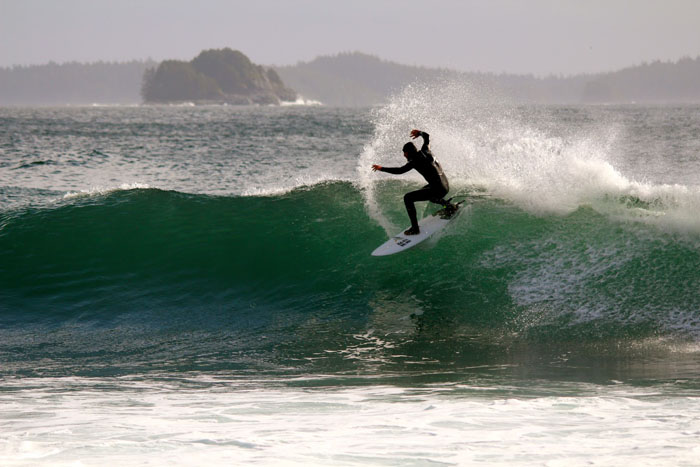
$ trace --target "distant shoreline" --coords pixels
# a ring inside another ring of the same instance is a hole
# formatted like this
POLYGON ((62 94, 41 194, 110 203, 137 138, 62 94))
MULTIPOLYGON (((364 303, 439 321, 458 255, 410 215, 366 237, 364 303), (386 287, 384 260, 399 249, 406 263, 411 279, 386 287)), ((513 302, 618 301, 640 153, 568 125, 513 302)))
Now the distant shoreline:
MULTIPOLYGON (((476 82, 494 88, 517 104, 553 104, 652 105, 700 105, 700 57, 682 59, 675 62, 656 61, 612 72, 586 75, 538 77, 527 75, 477 73, 402 65, 359 53, 347 53, 334 56, 319 57, 311 62, 303 62, 293 66, 272 67, 279 75, 282 81, 306 100, 332 107, 371 107, 385 103, 389 96, 411 83, 431 81, 444 78, 476 82)), ((138 105, 142 104, 141 89, 145 71, 158 65, 152 61, 132 61, 117 63, 112 62, 48 64, 0 68, 0 106, 22 107, 138 105)), ((192 102, 196 105, 210 105, 210 103, 192 102)))

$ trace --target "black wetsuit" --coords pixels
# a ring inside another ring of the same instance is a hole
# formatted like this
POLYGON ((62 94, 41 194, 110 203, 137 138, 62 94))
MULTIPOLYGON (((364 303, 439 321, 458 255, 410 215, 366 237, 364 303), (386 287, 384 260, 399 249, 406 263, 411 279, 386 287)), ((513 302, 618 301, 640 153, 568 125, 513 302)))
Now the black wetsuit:
POLYGON ((430 201, 437 204, 445 205, 448 203, 443 199, 449 190, 449 183, 439 163, 434 157, 429 148, 429 135, 422 131, 420 135, 423 139, 423 144, 420 150, 412 154, 408 153, 408 163, 399 168, 393 168, 381 167, 381 171, 394 174, 402 174, 414 169, 418 171, 425 179, 429 183, 424 187, 415 191, 407 193, 404 197, 406 208, 411 221, 412 228, 418 229, 416 210, 414 204, 417 201, 430 201))

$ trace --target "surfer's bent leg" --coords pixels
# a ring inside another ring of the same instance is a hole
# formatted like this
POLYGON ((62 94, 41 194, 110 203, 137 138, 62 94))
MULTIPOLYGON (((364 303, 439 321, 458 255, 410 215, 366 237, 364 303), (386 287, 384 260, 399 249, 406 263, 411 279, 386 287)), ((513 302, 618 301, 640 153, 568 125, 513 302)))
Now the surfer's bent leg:
POLYGON ((430 202, 441 205, 444 207, 447 207, 449 203, 444 198, 444 194, 442 195, 437 195, 428 200, 430 201, 430 202))
POLYGON ((436 187, 432 188, 432 198, 429 199, 430 202, 441 205, 444 207, 448 207, 451 204, 443 198, 448 194, 449 189, 443 186, 441 187, 436 187))
POLYGON ((411 229, 417 233, 418 233, 419 229, 416 210, 414 203, 418 201, 428 201, 436 198, 436 193, 429 185, 418 190, 407 193, 404 197, 404 201, 409 218, 411 222, 411 229))
POLYGON ((443 186, 439 186, 437 187, 431 187, 431 192, 432 196, 429 200, 430 202, 444 206, 447 206, 448 202, 444 198, 447 194, 449 190, 443 186))

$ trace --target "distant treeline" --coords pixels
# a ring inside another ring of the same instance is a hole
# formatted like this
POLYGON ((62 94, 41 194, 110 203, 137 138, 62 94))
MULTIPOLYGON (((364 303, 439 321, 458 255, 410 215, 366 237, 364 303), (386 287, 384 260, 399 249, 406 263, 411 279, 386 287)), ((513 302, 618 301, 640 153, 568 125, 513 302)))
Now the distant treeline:
POLYGON ((290 91, 287 85, 305 98, 336 106, 368 106, 380 104, 407 84, 438 79, 468 80, 495 89, 515 101, 539 103, 700 103, 700 58, 685 58, 675 62, 656 61, 608 73, 568 76, 537 77, 529 75, 474 73, 401 65, 360 53, 348 53, 318 58, 310 62, 275 68, 276 72, 251 63, 229 49, 206 52, 200 63, 173 61, 158 63, 150 61, 135 61, 123 63, 61 64, 5 68, 0 68, 0 105, 52 105, 104 103, 140 103, 143 83, 145 101, 164 102, 190 98, 179 94, 168 94, 167 86, 173 85, 181 91, 192 92, 193 100, 227 101, 243 95, 253 96, 263 104, 271 89, 279 97, 290 91), (159 71, 163 72, 160 91, 150 87, 159 71), (180 85, 190 83, 192 88, 178 86, 178 79, 180 85))
POLYGON ((123 63, 103 62, 84 64, 75 62, 62 64, 51 63, 37 66, 17 66, 9 68, 0 68, 0 105, 80 105, 96 103, 132 104, 141 102, 140 91, 142 80, 145 70, 156 65, 154 61, 132 61, 123 63))
POLYGON ((410 83, 440 79, 465 80, 489 87, 516 101, 538 103, 700 103, 700 57, 694 59, 686 58, 676 62, 655 62, 627 68, 616 72, 586 75, 537 77, 530 75, 475 73, 402 65, 382 60, 376 57, 358 53, 346 53, 333 56, 320 57, 310 62, 276 68, 284 82, 298 91, 304 98, 318 100, 328 105, 351 106, 375 105, 385 100, 387 96, 401 89, 410 83))
POLYGON ((700 102, 700 56, 694 59, 684 58, 676 62, 666 62, 656 61, 638 66, 626 68, 616 72, 596 75, 586 82, 583 93, 583 100, 590 102, 700 102))

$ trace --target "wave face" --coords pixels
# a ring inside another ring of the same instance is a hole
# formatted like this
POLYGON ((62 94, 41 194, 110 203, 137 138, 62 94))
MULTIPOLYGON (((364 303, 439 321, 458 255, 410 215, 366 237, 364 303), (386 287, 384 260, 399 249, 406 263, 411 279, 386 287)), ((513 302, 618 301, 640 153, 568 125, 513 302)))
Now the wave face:
MULTIPOLYGON (((376 359, 398 346, 414 358, 428 351, 453 356, 477 341, 505 349, 517 342, 577 341, 595 343, 610 339, 640 340, 663 337, 694 341, 700 336, 700 257, 697 237, 666 233, 651 225, 613 221, 586 206, 566 215, 537 216, 493 197, 471 195, 463 215, 441 236, 412 251, 379 260, 368 253, 386 239, 384 231, 366 214, 363 192, 348 182, 333 182, 268 197, 217 197, 148 189, 132 189, 69 199, 52 207, 19 209, 2 215, 0 235, 0 312, 6 335, 5 351, 22 338, 24 359, 49 351, 53 355, 97 357, 105 353, 137 365, 138 358, 190 365, 245 365, 270 361, 298 362, 319 359, 337 364, 372 354, 376 359)), ((399 200, 407 186, 390 182, 382 187, 386 196, 399 200)), ((402 223, 405 215, 398 200, 386 214, 393 222, 402 223)))

